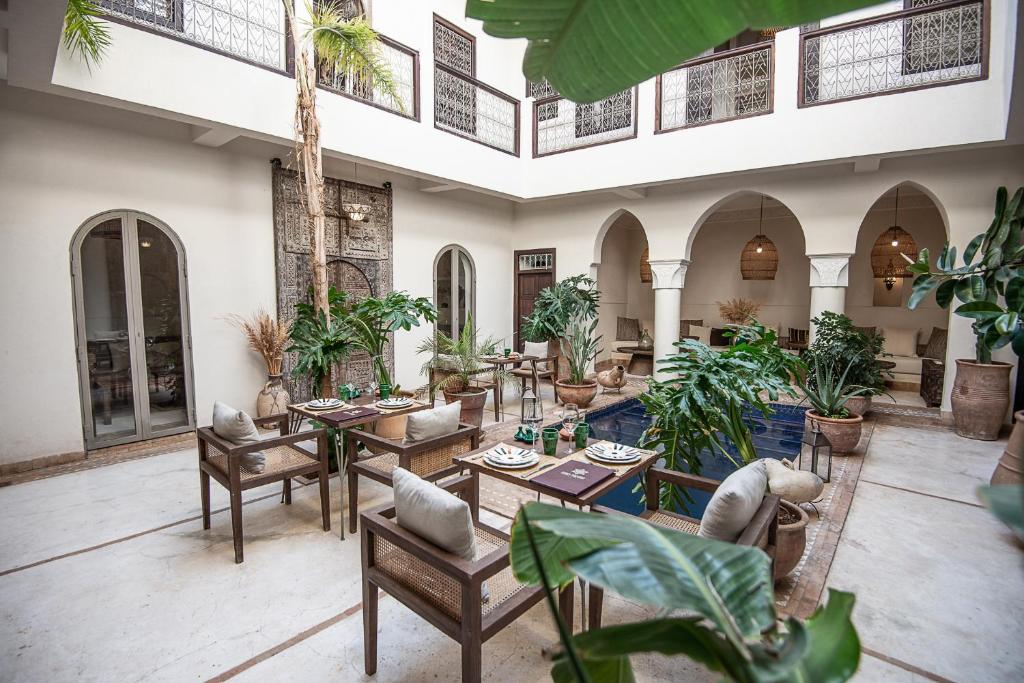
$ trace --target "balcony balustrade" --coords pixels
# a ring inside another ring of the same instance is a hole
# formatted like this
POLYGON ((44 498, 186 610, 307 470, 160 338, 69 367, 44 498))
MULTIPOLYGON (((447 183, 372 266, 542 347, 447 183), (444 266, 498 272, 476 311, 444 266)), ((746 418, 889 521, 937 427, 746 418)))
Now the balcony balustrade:
POLYGON ((394 94, 383 91, 378 84, 374 83, 371 75, 340 72, 329 66, 321 66, 318 76, 319 85, 328 90, 407 117, 419 121, 419 57, 416 51, 378 33, 381 50, 381 57, 390 70, 394 87, 394 94))
POLYGON ((541 98, 534 102, 533 115, 533 157, 539 157, 636 137, 636 111, 637 95, 636 88, 631 88, 599 101, 588 104, 578 104, 556 95, 541 98))
POLYGON ((285 14, 280 0, 100 0, 99 5, 111 19, 131 24, 195 44, 220 53, 275 70, 286 71, 291 51, 290 40, 285 31, 285 14))
POLYGON ((472 140, 515 156, 519 156, 519 100, 441 63, 435 63, 434 78, 434 109, 435 127, 458 136, 472 140))
POLYGON ((986 2, 977 0, 916 0, 904 11, 808 32, 801 36, 800 106, 806 106, 980 79, 987 77, 987 49, 988 23, 986 2))
POLYGON ((740 118, 770 113, 773 106, 773 43, 760 43, 693 59, 659 76, 656 83, 656 132, 664 132, 740 118))

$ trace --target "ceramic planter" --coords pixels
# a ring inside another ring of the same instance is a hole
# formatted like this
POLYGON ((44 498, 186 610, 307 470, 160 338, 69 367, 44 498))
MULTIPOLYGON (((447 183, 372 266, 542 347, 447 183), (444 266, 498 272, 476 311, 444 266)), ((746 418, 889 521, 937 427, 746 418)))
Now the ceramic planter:
POLYGON ((791 573, 796 567, 803 555, 806 544, 806 529, 809 519, 808 514, 795 504, 780 500, 779 522, 776 540, 776 553, 773 570, 773 580, 777 581, 791 573))
POLYGON ((276 375, 268 375, 268 380, 263 388, 258 394, 256 404, 258 418, 287 412, 287 407, 290 402, 290 395, 283 387, 281 374, 276 375))
POLYGON ((598 385, 596 381, 592 380, 585 380, 584 384, 577 385, 571 384, 566 380, 558 380, 555 384, 555 390, 559 401, 565 404, 572 403, 577 405, 581 408, 588 406, 596 397, 598 390, 598 385))
POLYGON ((1011 435, 990 481, 991 485, 1022 484, 1022 455, 1024 455, 1024 411, 1019 411, 1014 415, 1015 423, 1011 435))
POLYGON ((462 392, 444 392, 446 403, 452 403, 456 401, 461 401, 460 422, 480 427, 482 424, 484 408, 488 392, 484 388, 468 387, 462 392))
POLYGON ((813 410, 808 410, 805 414, 808 420, 817 425, 818 429, 829 439, 834 453, 851 453, 856 447, 861 437, 863 419, 861 415, 851 412, 851 417, 845 418, 829 418, 820 416, 813 410))
POLYGON ((999 362, 989 363, 978 363, 969 359, 956 359, 957 368, 951 396, 955 430, 958 435, 968 438, 982 440, 993 440, 997 439, 1009 405, 1009 375, 1012 368, 1011 364, 999 362))
POLYGON ((871 409, 872 403, 872 396, 868 395, 866 396, 856 396, 847 400, 845 406, 849 412, 854 413, 861 416, 865 416, 871 409))

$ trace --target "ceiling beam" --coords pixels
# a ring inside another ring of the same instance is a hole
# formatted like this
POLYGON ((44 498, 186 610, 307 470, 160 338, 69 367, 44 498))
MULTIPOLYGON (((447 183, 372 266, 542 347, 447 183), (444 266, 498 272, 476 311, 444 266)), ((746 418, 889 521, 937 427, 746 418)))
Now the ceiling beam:
POLYGON ((192 142, 199 145, 215 148, 221 147, 239 136, 239 130, 224 126, 207 127, 203 126, 191 125, 191 134, 192 142))
POLYGON ((854 173, 858 174, 863 173, 869 173, 878 171, 880 167, 881 157, 866 157, 864 158, 856 159, 854 162, 854 173))
POLYGON ((427 181, 421 181, 419 188, 420 191, 428 193, 440 193, 459 189, 461 187, 456 184, 427 181))
POLYGON ((623 198, 630 199, 644 199, 647 195, 647 190, 644 188, 616 188, 611 190, 612 193, 623 198))

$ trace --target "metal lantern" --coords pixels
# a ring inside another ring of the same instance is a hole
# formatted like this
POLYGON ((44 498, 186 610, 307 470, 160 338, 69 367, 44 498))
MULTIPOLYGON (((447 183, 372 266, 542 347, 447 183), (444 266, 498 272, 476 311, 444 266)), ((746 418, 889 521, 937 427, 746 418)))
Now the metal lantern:
POLYGON ((825 482, 829 482, 831 477, 832 457, 832 445, 827 436, 821 432, 816 422, 812 420, 810 429, 805 431, 801 440, 801 449, 798 457, 797 470, 802 469, 804 450, 803 445, 808 445, 810 452, 810 470, 819 476, 825 482), (822 477, 818 470, 819 459, 823 456, 827 459, 827 468, 826 475, 822 477))
POLYGON ((912 273, 907 268, 908 264, 902 255, 906 254, 915 260, 918 252, 916 243, 912 236, 898 224, 899 194, 899 187, 896 192, 893 222, 891 226, 877 237, 871 251, 871 261, 873 277, 882 278, 887 290, 891 290, 897 279, 912 277, 912 273))
POLYGON ((762 194, 760 210, 758 232, 744 247, 741 254, 741 274, 743 280, 774 280, 778 266, 778 251, 774 244, 763 232, 763 212, 764 198, 762 194))
POLYGON ((521 400, 521 424, 532 425, 537 424, 543 420, 542 411, 540 401, 532 389, 527 388, 523 393, 521 400))
POLYGON ((649 261, 649 248, 645 248, 642 254, 640 262, 640 279, 641 283, 652 283, 653 279, 651 267, 649 261))

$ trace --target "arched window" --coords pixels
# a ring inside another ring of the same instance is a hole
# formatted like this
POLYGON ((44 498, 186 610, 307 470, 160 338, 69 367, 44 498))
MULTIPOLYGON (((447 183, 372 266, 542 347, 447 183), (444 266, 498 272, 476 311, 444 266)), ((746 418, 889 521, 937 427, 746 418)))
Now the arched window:
POLYGON ((460 335, 469 314, 475 315, 475 268, 472 258, 465 249, 457 245, 449 245, 441 250, 434 262, 434 300, 438 311, 437 330, 445 333, 455 339, 460 335))
POLYGON ((77 348, 86 448, 92 448, 184 432, 195 428, 184 250, 175 234, 157 219, 135 211, 113 211, 92 218, 78 230, 71 245, 77 348))

